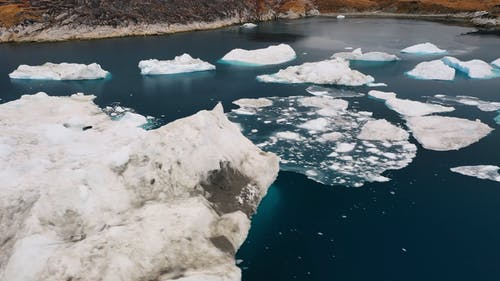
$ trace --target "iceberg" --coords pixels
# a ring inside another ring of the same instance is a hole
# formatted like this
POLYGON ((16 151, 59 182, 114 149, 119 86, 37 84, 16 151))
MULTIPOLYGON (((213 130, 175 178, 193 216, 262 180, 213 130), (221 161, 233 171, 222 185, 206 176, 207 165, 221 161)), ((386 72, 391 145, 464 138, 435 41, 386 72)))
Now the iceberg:
POLYGON ((415 116, 421 116, 428 115, 434 113, 449 112, 454 111, 454 107, 447 107, 440 105, 436 104, 424 103, 412 100, 402 99, 397 98, 395 93, 391 92, 384 92, 373 90, 367 94, 371 97, 381 100, 385 101, 386 106, 391 109, 395 111, 401 115, 406 117, 415 116))
POLYGON ((252 23, 246 23, 240 26, 243 28, 248 29, 252 29, 257 27, 259 25, 252 23))
POLYGON ((316 96, 327 96, 335 98, 344 98, 357 97, 361 97, 365 95, 362 93, 357 92, 343 89, 329 88, 313 85, 314 86, 310 86, 305 90, 309 93, 316 96))
POLYGON ((61 63, 57 64, 48 62, 44 64, 36 66, 21 65, 15 70, 9 74, 9 78, 15 79, 49 80, 83 80, 102 79, 108 77, 111 73, 102 69, 100 65, 96 63, 89 64, 89 65, 73 63, 61 63))
POLYGON ((448 102, 453 102, 476 107, 480 110, 485 112, 489 112, 496 111, 500 110, 500 102, 496 102, 484 101, 479 99, 475 97, 467 96, 456 96, 456 97, 444 95, 435 95, 434 98, 441 101, 448 102))
POLYGON ((497 68, 500 68, 500 58, 497 59, 492 62, 491 61, 491 65, 492 65, 497 68))
POLYGON ((337 15, 336 18, 339 19, 345 19, 346 18, 345 15, 337 15))
POLYGON ((361 61, 370 61, 377 62, 392 61, 396 61, 400 59, 395 55, 390 54, 382 52, 368 52, 363 54, 361 48, 357 48, 359 49, 356 49, 351 52, 339 52, 332 55, 332 58, 343 58, 348 60, 361 61))
POLYGON ((447 65, 441 60, 432 60, 434 61, 424 62, 417 64, 415 68, 407 72, 406 74, 413 78, 425 80, 453 80, 455 76, 455 69, 447 65))
POLYGON ((190 55, 185 53, 185 54, 176 57, 172 60, 156 60, 158 59, 141 60, 138 65, 141 70, 141 75, 154 75, 173 74, 195 72, 204 71, 215 70, 215 66, 209 63, 197 58, 197 59, 192 58, 190 55))
POLYGON ((463 72, 471 78, 478 79, 483 79, 494 78, 500 76, 500 72, 495 72, 491 65, 481 60, 460 61, 459 59, 453 57, 447 56, 441 60, 447 65, 454 68, 459 71, 463 72))
POLYGON ((373 83, 369 83, 365 86, 372 87, 384 87, 389 86, 385 83, 375 83, 371 82, 373 83))
POLYGON ((478 141, 494 130, 479 120, 472 121, 467 119, 451 117, 435 116, 420 116, 416 117, 407 117, 407 124, 416 140, 425 148, 431 150, 440 151, 457 150, 468 146, 478 141))
POLYGON ((467 176, 475 177, 481 179, 491 180, 493 181, 500 182, 500 174, 499 172, 500 168, 499 166, 489 165, 477 165, 475 166, 464 166, 456 167, 449 169, 453 172, 461 174, 467 176))
POLYGON ((402 53, 415 54, 419 54, 423 55, 428 54, 442 54, 447 52, 448 51, 439 48, 435 45, 431 43, 427 42, 428 43, 423 43, 414 45, 401 50, 402 53))
POLYGON ((280 169, 300 173, 315 181, 330 185, 361 186, 366 182, 383 181, 390 180, 382 175, 386 170, 400 169, 408 165, 416 155, 416 146, 408 141, 409 134, 401 128, 391 124, 387 121, 374 119, 371 112, 359 111, 348 108, 348 101, 324 95, 319 96, 266 97, 273 104, 265 107, 242 107, 227 113, 228 118, 241 126, 242 132, 262 149, 276 153, 281 159, 280 169), (241 112, 253 110, 254 114, 246 115, 241 112))
POLYGON ((148 131, 137 126, 146 118, 124 118, 114 121, 93 103, 93 96, 50 97, 42 92, 0 105, 1 130, 0 143, 0 242, 0 279, 9 281, 38 280, 54 281, 63 280, 241 280, 241 271, 235 264, 234 254, 246 238, 250 225, 250 217, 276 177, 279 169, 279 160, 274 154, 263 152, 242 135, 238 127, 226 119, 221 104, 210 111, 201 111, 192 116, 175 121, 157 129, 148 131))
POLYGON ((362 73, 358 71, 351 69, 347 60, 340 58, 336 58, 317 62, 311 62, 296 66, 291 66, 278 72, 274 74, 257 76, 257 79, 262 82, 275 83, 302 83, 325 84, 331 84, 349 86, 361 86, 375 81, 373 77, 362 73))
POLYGON ((249 66, 258 66, 279 64, 287 62, 292 60, 296 58, 296 54, 292 47, 286 44, 282 44, 278 45, 274 45, 266 48, 252 50, 238 49, 233 49, 223 57, 220 61, 221 62, 233 64, 241 64, 249 66))

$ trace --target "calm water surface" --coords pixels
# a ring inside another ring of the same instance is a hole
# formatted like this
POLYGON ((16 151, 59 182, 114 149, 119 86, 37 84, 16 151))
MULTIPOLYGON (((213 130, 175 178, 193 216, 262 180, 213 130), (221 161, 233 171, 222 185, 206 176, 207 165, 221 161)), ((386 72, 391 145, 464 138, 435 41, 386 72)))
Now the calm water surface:
MULTIPOLYGON (((500 280, 500 183, 452 174, 448 168, 463 165, 500 164, 500 128, 493 120, 497 113, 484 113, 473 107, 455 105, 456 111, 444 115, 480 120, 494 128, 494 132, 475 144, 458 151, 438 152, 424 150, 419 144, 417 156, 409 166, 401 170, 387 172, 383 175, 391 178, 391 182, 366 184, 361 188, 321 185, 295 173, 281 172, 253 219, 252 226, 248 239, 237 254, 245 281, 282 280, 500 280)), ((16 99, 22 95, 44 91, 51 95, 68 95, 78 92, 97 95, 96 101, 101 107, 117 102, 142 114, 157 117, 165 123, 212 107, 220 100, 228 111, 234 107, 230 101, 244 97, 309 95, 304 91, 307 85, 263 84, 255 80, 255 75, 274 72, 288 65, 325 59, 346 47, 361 47, 366 51, 382 51, 394 53, 407 46, 428 41, 450 51, 451 55, 464 59, 480 58, 488 62, 500 57, 500 37, 484 35, 466 35, 474 29, 421 21, 382 19, 348 19, 341 21, 322 17, 309 19, 261 24, 255 31, 243 31, 236 27, 158 37, 144 37, 58 43, 0 44, 0 103, 16 99), (299 54, 295 61, 279 66, 251 68, 217 64, 217 71, 173 76, 142 77, 137 67, 138 60, 151 58, 168 59, 185 52, 215 64, 227 52, 234 48, 258 48, 281 42, 290 44, 299 54), (48 61, 88 63, 97 62, 112 73, 112 78, 98 81, 79 81, 63 82, 10 80, 7 75, 20 64, 41 64, 48 61)), ((500 79, 472 80, 460 75, 452 82, 412 80, 403 74, 421 61, 440 58, 435 56, 420 57, 401 55, 403 61, 383 64, 356 63, 351 66, 390 85, 379 90, 396 92, 400 97, 423 101, 433 94, 468 95, 491 101, 500 101, 500 79)), ((362 97, 349 99, 351 108, 374 112, 374 118, 385 118, 393 123, 403 125, 403 120, 380 102, 362 97)), ((367 87, 356 89, 367 93, 367 87)))

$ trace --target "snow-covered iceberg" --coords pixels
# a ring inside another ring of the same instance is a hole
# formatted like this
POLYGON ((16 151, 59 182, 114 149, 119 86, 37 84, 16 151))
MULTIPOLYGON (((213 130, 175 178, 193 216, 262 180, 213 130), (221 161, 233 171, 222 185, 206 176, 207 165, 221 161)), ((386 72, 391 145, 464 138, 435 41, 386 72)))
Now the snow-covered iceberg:
POLYGON ((0 105, 1 134, 0 139, 0 249, 0 279, 12 281, 31 280, 216 280, 240 281, 241 271, 235 264, 234 254, 245 239, 250 225, 250 217, 278 173, 278 158, 273 154, 263 152, 242 135, 238 127, 227 120, 220 105, 211 111, 204 111, 150 131, 137 127, 146 119, 139 115, 113 121, 92 102, 93 96, 51 97, 41 93, 0 105))
POLYGON ((489 112, 496 111, 500 110, 500 102, 496 102, 484 101, 479 99, 475 97, 467 96, 455 96, 457 97, 444 95, 439 94, 434 96, 435 99, 446 102, 453 102, 476 107, 480 110, 485 112, 489 112))
POLYGON ((428 43, 423 43, 410 46, 401 50, 402 53, 417 54, 423 54, 421 55, 430 54, 442 54, 447 52, 448 51, 439 48, 435 45, 431 43, 427 42, 428 43))
POLYGON ((156 60, 158 59, 141 60, 138 65, 141 70, 141 75, 152 75, 173 74, 194 72, 215 70, 215 66, 198 58, 193 58, 188 54, 184 54, 176 57, 172 60, 156 60))
POLYGON ((292 47, 286 44, 280 44, 278 45, 273 45, 266 48, 251 50, 239 49, 233 49, 222 58, 219 62, 238 64, 252 66, 272 65, 284 63, 292 60, 296 58, 296 54, 292 47))
POLYGON ((385 92, 373 90, 368 93, 370 97, 381 100, 385 101, 386 106, 391 109, 395 111, 401 115, 406 117, 413 116, 419 116, 428 115, 433 113, 448 112, 454 111, 454 107, 447 107, 437 104, 424 103, 416 101, 405 99, 401 99, 397 98, 396 94, 392 92, 385 92))
POLYGON ((386 181, 390 179, 382 175, 385 170, 400 169, 408 165, 416 155, 416 146, 408 141, 408 132, 384 120, 377 120, 372 117, 373 113, 348 109, 348 101, 325 96, 316 96, 268 97, 272 104, 256 108, 247 99, 243 103, 235 101, 243 107, 234 110, 227 114, 231 120, 241 125, 243 133, 261 148, 278 154, 281 159, 280 169, 301 173, 318 182, 331 185, 362 186, 365 182, 386 181))
POLYGON ((357 48, 359 49, 356 49, 351 52, 339 52, 332 55, 332 58, 343 58, 348 60, 361 61, 383 62, 386 61, 396 61, 400 59, 395 55, 390 54, 382 52, 372 52, 362 53, 362 52, 361 48, 357 48))
POLYGON ((257 27, 259 25, 252 23, 246 23, 240 26, 243 28, 248 29, 252 29, 257 27))
POLYGON ((427 149, 439 151, 457 150, 468 146, 478 141, 490 133, 493 129, 479 120, 472 121, 470 120, 460 118, 439 116, 420 116, 416 117, 407 117, 407 125, 411 130, 413 135, 422 146, 427 149))
POLYGON ((274 74, 256 76, 259 81, 273 83, 303 83, 326 84, 330 84, 350 86, 359 86, 374 82, 374 78, 370 75, 366 75, 356 70, 351 69, 350 66, 349 61, 341 58, 336 58, 317 62, 311 62, 296 66, 291 66, 278 72, 274 74))
POLYGON ((500 68, 500 58, 497 59, 492 62, 491 61, 491 65, 492 65, 497 68, 500 68))
POLYGON ((102 69, 100 65, 96 63, 89 64, 89 65, 73 63, 59 63, 57 64, 48 62, 44 64, 36 66, 21 65, 15 70, 9 74, 9 77, 13 79, 22 79, 45 80, 85 80, 102 79, 108 77, 111 73, 102 69))
POLYGON ((491 180, 493 181, 500 182, 500 168, 499 166, 489 165, 476 165, 474 166, 464 166, 456 167, 449 169, 453 172, 461 174, 467 176, 475 177, 481 179, 491 180))
POLYGON ((500 71, 495 71, 493 67, 489 64, 481 60, 476 59, 467 61, 462 61, 454 57, 447 56, 441 60, 447 65, 454 68, 459 71, 463 72, 471 78, 479 79, 483 79, 494 78, 500 76, 500 71))
POLYGON ((406 74, 413 78, 425 80, 453 80, 455 76, 455 69, 447 65, 441 60, 434 60, 427 62, 422 62, 417 64, 415 68, 407 72, 406 74))

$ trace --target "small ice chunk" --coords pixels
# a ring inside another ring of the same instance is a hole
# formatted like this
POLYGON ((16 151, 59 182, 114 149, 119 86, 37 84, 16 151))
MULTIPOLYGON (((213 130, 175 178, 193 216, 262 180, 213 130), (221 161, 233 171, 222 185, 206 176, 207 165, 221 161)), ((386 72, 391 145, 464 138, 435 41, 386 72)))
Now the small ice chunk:
POLYGON ((492 66, 486 62, 477 59, 466 61, 462 61, 458 59, 453 57, 448 56, 441 59, 445 64, 456 69, 457 70, 462 72, 466 74, 471 78, 478 79, 485 79, 492 78, 496 77, 500 75, 499 73, 495 73, 492 66))
POLYGON ((500 176, 499 172, 500 168, 499 166, 487 165, 477 165, 475 166, 464 166, 456 167, 449 169, 453 172, 468 176, 475 177, 481 179, 485 179, 500 182, 500 176))
POLYGON ((100 65, 96 63, 89 64, 89 65, 73 63, 62 63, 56 64, 48 62, 44 64, 36 66, 21 65, 9 75, 10 78, 15 79, 49 80, 85 80, 102 79, 108 77, 111 73, 102 69, 100 65))
POLYGON ((411 117, 407 118, 407 125, 411 130, 415 138, 424 148, 432 150, 440 151, 457 150, 468 146, 478 141, 494 130, 479 120, 472 121, 465 119, 452 117, 434 116, 419 116, 417 117, 411 117))
POLYGON ((241 107, 245 107, 258 108, 270 106, 272 105, 272 101, 268 99, 264 98, 251 99, 247 98, 242 98, 244 99, 239 99, 235 101, 233 101, 233 104, 235 104, 241 107))
POLYGON ((358 138, 363 140, 384 141, 388 140, 399 141, 407 140, 409 137, 409 133, 402 129, 392 124, 383 118, 378 120, 371 120, 365 123, 362 128, 358 138))
POLYGON ((293 132, 287 131, 285 132, 278 132, 276 133, 276 137, 280 138, 280 139, 297 140, 297 141, 302 139, 302 136, 301 138, 300 134, 293 132))
POLYGON ((441 54, 446 53, 446 50, 441 49, 439 48, 435 45, 431 43, 427 42, 428 43, 423 43, 414 45, 401 50, 402 53, 417 54, 441 54))
POLYGON ((434 61, 424 62, 417 64, 415 68, 407 72, 406 74, 413 78, 425 80, 453 80, 455 76, 455 69, 447 65, 441 60, 432 60, 434 61))
POLYGON ((304 83, 327 84, 332 84, 350 86, 361 86, 375 81, 373 77, 362 73, 356 70, 351 69, 347 60, 340 58, 336 58, 317 62, 310 62, 295 66, 291 66, 276 73, 268 75, 263 75, 257 76, 257 79, 262 82, 275 83, 304 83))
POLYGON ((284 63, 292 60, 296 58, 296 54, 292 47, 286 44, 281 44, 279 45, 273 45, 266 48, 251 50, 239 49, 233 49, 223 57, 220 61, 227 63, 243 64, 248 66, 252 66, 271 65, 284 63))
POLYGON ((370 87, 385 87, 388 85, 385 83, 368 83, 367 86, 370 87))
POLYGON ((497 68, 500 68, 500 58, 497 59, 491 62, 491 66, 492 65, 497 68))
POLYGON ((332 88, 328 88, 315 85, 312 86, 310 86, 305 90, 309 93, 316 96, 324 96, 336 98, 361 97, 365 94, 357 92, 342 89, 332 88))
POLYGON ((338 132, 333 132, 329 133, 326 133, 321 135, 321 139, 325 141, 336 141, 342 138, 343 136, 343 134, 338 132))
POLYGON ((433 113, 448 112, 454 111, 454 107, 446 107, 441 105, 435 104, 424 103, 412 100, 402 99, 397 98, 395 93, 391 92, 384 92, 372 90, 367 94, 370 96, 378 99, 385 100, 385 104, 391 109, 397 112, 401 115, 406 116, 419 116, 428 115, 433 113))
POLYGON ((141 75, 154 75, 173 74, 195 72, 204 71, 215 70, 215 66, 198 58, 193 58, 187 53, 177 56, 172 60, 156 60, 158 59, 141 60, 138 65, 141 70, 141 75))
POLYGON ((328 125, 329 124, 327 119, 325 118, 318 118, 316 119, 310 120, 298 126, 300 128, 301 128, 314 131, 325 131, 328 125))
POLYGON ((332 55, 332 58, 343 58, 348 60, 361 61, 377 61, 381 62, 388 61, 396 61, 400 59, 395 55, 390 54, 382 52, 372 52, 362 53, 362 52, 361 48, 357 48, 359 49, 356 49, 351 52, 339 52, 332 55))
POLYGON ((356 144, 354 143, 340 143, 336 145, 336 147, 335 152, 340 153, 344 153, 352 151, 355 148, 356 144))
POLYGON ((345 15, 337 15, 336 18, 339 19, 345 19, 345 15))
POLYGON ((248 29, 252 29, 257 27, 259 25, 252 23, 246 23, 240 26, 243 28, 248 29))
POLYGON ((320 97, 307 97, 299 98, 298 101, 301 106, 310 107, 314 107, 324 109, 328 109, 326 108, 336 111, 341 111, 347 109, 348 105, 348 102, 344 100, 340 99, 335 99, 327 97, 323 97, 319 96, 320 97))

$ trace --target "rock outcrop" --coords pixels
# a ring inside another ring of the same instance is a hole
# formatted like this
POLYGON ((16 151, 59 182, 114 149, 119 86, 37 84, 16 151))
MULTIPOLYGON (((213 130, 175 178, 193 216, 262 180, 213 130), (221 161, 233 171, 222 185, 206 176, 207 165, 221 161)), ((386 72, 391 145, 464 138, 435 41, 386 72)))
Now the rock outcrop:
POLYGON ((80 94, 69 97, 49 97, 44 92, 0 105, 0 176, 0 280, 18 281, 29 280, 240 280, 240 271, 234 261, 234 254, 246 238, 251 217, 278 172, 278 157, 260 150, 242 135, 238 127, 227 120, 220 105, 209 111, 202 111, 190 117, 178 120, 154 130, 147 131, 138 126, 148 121, 143 116, 127 112, 114 121, 92 102, 93 97, 80 94))

